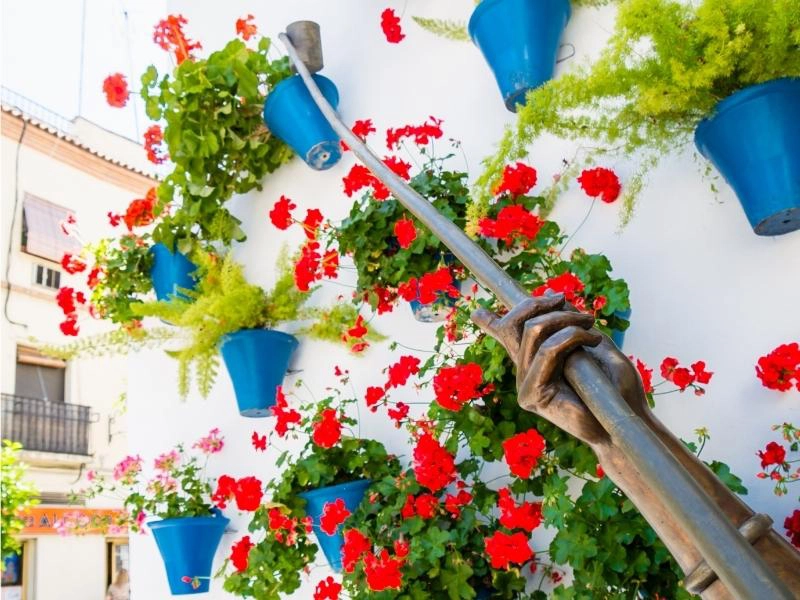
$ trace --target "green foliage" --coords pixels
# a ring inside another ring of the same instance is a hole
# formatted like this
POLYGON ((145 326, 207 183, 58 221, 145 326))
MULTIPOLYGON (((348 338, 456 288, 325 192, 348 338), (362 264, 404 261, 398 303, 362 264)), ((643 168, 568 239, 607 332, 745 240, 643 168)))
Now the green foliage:
POLYGON ((38 504, 38 492, 32 484, 24 479, 27 466, 19 461, 18 453, 22 448, 21 444, 3 439, 0 460, 0 514, 2 518, 0 525, 2 543, 0 551, 0 557, 5 557, 11 554, 18 554, 21 548, 21 542, 15 537, 21 532, 25 525, 24 519, 20 516, 22 512, 38 504))
POLYGON ((80 357, 106 358, 158 347, 176 337, 176 330, 166 327, 140 328, 119 328, 100 334, 84 337, 62 345, 42 345, 34 341, 39 351, 46 355, 63 360, 70 360, 80 357))
POLYGON ((165 119, 164 137, 174 169, 158 188, 159 205, 156 214, 169 203, 179 202, 179 207, 157 225, 153 235, 156 241, 188 254, 198 239, 207 242, 220 241, 227 245, 233 240, 243 240, 245 236, 238 221, 223 205, 233 195, 260 188, 265 175, 274 171, 291 158, 291 150, 271 134, 263 123, 261 115, 264 100, 270 89, 291 74, 287 57, 269 60, 270 40, 262 37, 255 49, 248 48, 240 39, 231 40, 222 50, 211 53, 207 59, 185 60, 172 73, 161 78, 152 65, 142 76, 142 95, 148 116, 154 120, 165 119))
POLYGON ((625 190, 623 221, 629 217, 635 195, 640 191, 644 174, 665 154, 681 149, 691 142, 694 129, 701 120, 712 114, 717 103, 740 89, 769 80, 800 75, 800 4, 794 0, 703 0, 694 4, 673 0, 628 0, 620 1, 615 30, 599 58, 593 64, 578 68, 530 92, 525 106, 519 109, 516 124, 507 129, 496 153, 485 161, 485 170, 476 183, 476 200, 470 211, 470 223, 476 222, 486 212, 494 184, 500 178, 504 165, 527 155, 530 144, 546 133, 570 140, 589 140, 597 150, 589 154, 588 162, 605 152, 643 158, 642 167, 625 190))
POLYGON ((471 41, 465 22, 428 18, 413 16, 412 19, 424 29, 438 36, 457 41, 471 41))

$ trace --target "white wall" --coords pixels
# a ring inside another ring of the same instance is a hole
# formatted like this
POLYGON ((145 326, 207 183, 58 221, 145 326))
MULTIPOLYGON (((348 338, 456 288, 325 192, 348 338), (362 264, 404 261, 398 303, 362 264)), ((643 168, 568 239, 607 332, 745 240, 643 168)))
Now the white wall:
POLYGON ((63 538, 57 535, 37 537, 34 554, 34 572, 35 582, 33 599, 38 600, 56 600, 69 598, 76 600, 101 600, 106 590, 106 544, 103 536, 93 535, 63 538))
MULTIPOLYGON (((759 466, 754 453, 772 438, 770 425, 800 418, 797 392, 782 395, 762 388, 753 371, 757 358, 777 345, 800 338, 800 232, 769 240, 754 235, 727 186, 714 198, 688 155, 670 158, 652 174, 634 221, 619 234, 616 207, 599 205, 572 241, 592 252, 605 252, 630 287, 634 314, 625 349, 655 367, 669 354, 687 363, 703 358, 715 374, 705 397, 673 394, 660 400, 655 412, 679 435, 689 439, 696 427, 708 426, 713 437, 703 456, 727 461, 751 491, 746 501, 781 523, 797 501, 772 496, 770 485, 753 477, 759 466)), ((467 20, 473 1, 446 2, 366 3, 362 0, 271 2, 233 1, 212 6, 186 0, 169 2, 170 12, 187 16, 189 37, 201 40, 207 50, 218 48, 234 34, 234 19, 252 12, 259 27, 273 35, 295 19, 312 19, 321 23, 327 75, 337 83, 341 98, 340 111, 348 124, 359 118, 372 118, 379 132, 370 139, 379 152, 384 151, 382 129, 422 121, 431 114, 444 119, 445 136, 461 139, 473 177, 513 116, 505 111, 488 68, 474 46, 441 40, 421 30, 410 19, 411 14, 467 20), (386 43, 379 28, 380 12, 388 5, 405 14, 403 25, 407 38, 397 46, 386 43)), ((275 451, 257 455, 250 446, 251 431, 267 432, 274 420, 248 420, 238 416, 231 385, 223 368, 208 400, 193 397, 183 404, 177 398, 174 364, 156 350, 133 358, 129 362, 130 444, 135 451, 148 458, 180 441, 191 441, 218 425, 226 436, 227 447, 210 468, 217 474, 275 476, 275 451)), ((234 199, 232 204, 250 238, 235 250, 252 281, 268 287, 276 254, 286 239, 299 244, 299 236, 274 230, 266 214, 280 194, 288 195, 300 208, 316 207, 333 220, 345 216, 351 203, 341 192, 341 178, 354 162, 348 155, 334 170, 316 174, 297 160, 266 179, 263 191, 234 199)), ((329 345, 303 341, 298 362, 302 378, 317 395, 334 382, 333 364, 350 369, 358 392, 383 381, 380 371, 406 350, 390 353, 386 346, 376 346, 362 358, 352 357, 329 345)), ((132 538, 132 587, 134 600, 168 597, 155 546, 149 536, 132 538)), ((613 21, 612 11, 577 11, 564 37, 576 45, 579 55, 598 50, 613 21)), ((374 322, 391 339, 413 348, 431 348, 435 326, 416 323, 405 306, 374 322)), ((568 145, 548 142, 534 148, 530 160, 545 182, 575 150, 568 145)), ((553 216, 568 233, 576 229, 590 203, 580 190, 572 190, 562 198, 553 216)), ((390 451, 406 454, 404 437, 384 418, 361 411, 362 430, 384 441, 390 451)), ((219 561, 246 529, 248 515, 231 517, 239 533, 226 535, 218 555, 219 561)), ((343 273, 337 283, 324 286, 327 298, 348 291, 353 279, 343 273)), ((211 598, 225 598, 219 581, 213 583, 211 598)), ((415 399, 414 390, 405 390, 394 399, 415 399)), ((312 585, 326 574, 322 568, 312 571, 312 585)), ((629 165, 613 165, 623 176, 633 170, 629 165)), ((293 597, 311 597, 306 587, 293 597)))

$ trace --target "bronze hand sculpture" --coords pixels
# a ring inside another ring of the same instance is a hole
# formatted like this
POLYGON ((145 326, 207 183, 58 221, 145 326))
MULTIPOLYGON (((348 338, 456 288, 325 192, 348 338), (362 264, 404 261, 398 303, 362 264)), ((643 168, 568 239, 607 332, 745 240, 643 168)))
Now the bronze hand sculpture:
POLYGON ((684 527, 645 483, 625 454, 611 443, 611 438, 563 377, 563 367, 569 354, 579 348, 584 349, 600 367, 628 404, 690 473, 732 523, 740 529, 767 563, 796 596, 800 599, 800 554, 779 534, 770 527, 771 521, 763 515, 757 515, 734 494, 655 417, 647 405, 645 393, 636 368, 608 337, 593 329, 594 316, 576 312, 566 303, 562 294, 527 299, 502 317, 482 309, 472 314, 473 321, 503 345, 516 366, 520 406, 543 417, 586 443, 594 450, 604 471, 637 507, 668 548, 687 576, 687 588, 707 599, 735 598, 704 564, 702 556, 690 539, 684 527))

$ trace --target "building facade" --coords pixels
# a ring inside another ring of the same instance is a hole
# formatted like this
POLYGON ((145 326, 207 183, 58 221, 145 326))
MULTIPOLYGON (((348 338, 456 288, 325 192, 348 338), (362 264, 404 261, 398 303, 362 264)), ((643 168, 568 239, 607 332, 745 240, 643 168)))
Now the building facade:
MULTIPOLYGON (((2 345, 0 363, 0 390, 2 394, 2 437, 23 443, 22 461, 29 465, 28 476, 40 492, 40 505, 29 514, 21 557, 11 562, 3 577, 2 600, 101 599, 117 571, 128 567, 127 538, 92 534, 76 537, 60 537, 53 525, 71 509, 68 498, 88 469, 108 473, 127 450, 125 405, 126 361, 120 358, 56 360, 38 351, 41 344, 61 344, 68 341, 58 328, 64 317, 54 298, 60 285, 82 287, 77 278, 64 272, 60 263, 63 253, 79 251, 80 241, 63 233, 61 224, 73 216, 82 241, 95 240, 112 232, 105 213, 122 211, 133 198, 142 197, 153 182, 141 146, 78 118, 70 122, 4 89, 2 112, 2 278, 2 345)), ((81 313, 81 336, 103 332, 107 326, 81 313)), ((109 497, 81 508, 90 511, 113 508, 120 503, 109 497)))

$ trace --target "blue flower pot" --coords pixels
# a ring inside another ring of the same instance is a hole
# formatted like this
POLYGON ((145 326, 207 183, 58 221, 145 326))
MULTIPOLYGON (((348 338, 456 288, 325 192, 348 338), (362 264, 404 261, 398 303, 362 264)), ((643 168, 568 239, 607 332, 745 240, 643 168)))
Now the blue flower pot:
POLYGON ((282 383, 292 355, 298 344, 297 338, 289 334, 269 329, 245 329, 225 336, 220 349, 232 381, 240 414, 246 417, 266 417, 271 415, 276 398, 276 389, 282 383))
MULTIPOLYGON (((316 170, 325 170, 336 164, 342 155, 338 137, 317 106, 299 75, 295 75, 278 83, 267 96, 263 112, 264 120, 270 131, 285 143, 311 167, 316 170)), ((313 77, 323 95, 335 109, 338 105, 339 97, 335 83, 316 73, 313 77)))
POLYGON ((715 166, 734 190, 756 234, 769 236, 783 234, 800 229, 800 78, 779 79, 748 87, 733 94, 719 103, 713 114, 698 125, 695 132, 695 142, 699 152, 715 166))
MULTIPOLYGON (((616 330, 612 330, 611 339, 619 349, 622 349, 623 347, 625 336, 627 330, 618 330, 614 329, 616 330)), ((632 313, 631 309, 629 307, 627 310, 621 311, 615 311, 615 316, 628 320, 629 320, 632 313)), ((630 328, 630 324, 628 328, 630 328)))
POLYGON ((152 531, 165 566, 169 585, 172 595, 194 594, 208 592, 209 588, 213 559, 229 520, 220 514, 216 516, 173 518, 147 523, 152 531), (183 577, 198 578, 199 587, 193 589, 192 584, 182 581, 183 577))
POLYGON ((333 535, 329 535, 320 529, 320 518, 323 512, 324 505, 329 502, 334 502, 340 498, 344 501, 346 507, 352 514, 356 511, 364 497, 367 489, 373 483, 369 480, 363 479, 300 493, 299 496, 306 501, 306 514, 313 519, 313 528, 319 544, 331 568, 337 572, 341 571, 342 565, 341 549, 344 541, 341 529, 333 535))
POLYGON ((194 290, 197 284, 196 279, 192 276, 198 267, 185 256, 179 252, 173 253, 165 245, 158 243, 150 247, 150 252, 153 256, 153 264, 150 273, 157 299, 164 302, 175 296, 186 300, 187 296, 179 291, 181 289, 194 290))
POLYGON ((561 35, 569 19, 571 10, 569 0, 484 0, 474 9, 468 25, 470 36, 481 51, 494 74, 507 109, 515 113, 518 104, 524 104, 526 93, 551 79, 554 71, 561 35))
MULTIPOLYGON (((441 322, 445 320, 453 307, 455 306, 459 298, 454 298, 445 293, 439 293, 439 297, 435 302, 428 304, 423 304, 417 299, 409 301, 409 305, 416 320, 425 323, 430 323, 441 322)), ((459 281, 456 286, 460 288, 459 281)))

